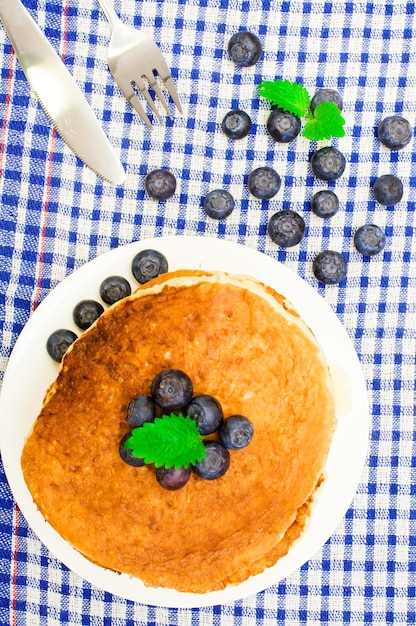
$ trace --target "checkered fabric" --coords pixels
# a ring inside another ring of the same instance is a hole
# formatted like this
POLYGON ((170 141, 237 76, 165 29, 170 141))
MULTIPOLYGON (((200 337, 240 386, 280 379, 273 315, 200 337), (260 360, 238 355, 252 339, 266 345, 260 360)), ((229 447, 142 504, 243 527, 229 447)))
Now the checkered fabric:
POLYGON ((5 626, 107 625, 116 626, 234 625, 409 624, 415 622, 416 556, 415 394, 416 310, 416 251, 415 222, 416 154, 414 141, 400 152, 392 152, 379 143, 375 131, 382 118, 397 112, 416 126, 416 5, 410 0, 337 1, 265 0, 114 0, 115 9, 125 22, 145 30, 159 44, 171 69, 185 111, 148 130, 125 100, 108 71, 106 57, 110 27, 96 0, 23 0, 83 90, 127 171, 126 183, 116 188, 100 179, 74 156, 50 125, 23 74, 5 32, 0 27, 0 234, 0 314, 1 336, 0 373, 2 379, 12 348, 31 312, 52 289, 79 266, 117 246, 154 236, 191 234, 240 242, 282 262, 312 285, 335 311, 356 347, 367 383, 372 420, 368 459, 355 498, 337 530, 313 558, 285 580, 259 594, 228 605, 199 609, 162 609, 128 601, 96 589, 57 561, 30 529, 14 501, 2 469, 0 475, 0 625, 5 626), (311 94, 319 87, 335 88, 343 95, 346 137, 332 141, 346 156, 346 172, 337 182, 326 184, 313 177, 308 160, 318 145, 301 137, 288 144, 276 144, 265 131, 269 105, 257 96, 256 84, 277 78, 301 81, 311 94), (267 235, 268 217, 281 208, 293 208, 306 219, 306 235, 299 245, 288 249, 278 248, 267 235), (265 53, 254 67, 238 69, 227 56, 228 38, 242 28, 258 34, 265 53), (338 286, 322 286, 312 275, 312 259, 324 248, 339 250, 348 260, 348 277, 338 286), (280 193, 270 201, 255 200, 247 190, 247 176, 253 168, 267 164, 273 166, 283 179, 280 193), (170 169, 177 178, 177 194, 167 202, 154 202, 144 192, 144 177, 158 166, 170 169), (386 249, 374 258, 360 256, 353 246, 354 230, 368 222, 376 223, 386 231, 386 249), (404 198, 396 207, 384 208, 373 200, 370 186, 380 174, 395 173, 404 183, 404 198), (204 215, 201 200, 210 189, 225 187, 235 197, 236 209, 226 220, 216 221, 204 215), (253 130, 244 140, 230 141, 221 131, 221 118, 233 107, 250 112, 253 130), (327 186, 337 192, 342 207, 333 218, 323 220, 310 211, 311 194, 327 186))

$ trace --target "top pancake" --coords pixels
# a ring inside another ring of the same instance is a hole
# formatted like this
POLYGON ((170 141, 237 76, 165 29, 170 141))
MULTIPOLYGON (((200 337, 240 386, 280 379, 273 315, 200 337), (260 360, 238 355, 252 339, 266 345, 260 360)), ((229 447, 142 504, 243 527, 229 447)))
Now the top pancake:
POLYGON ((321 477, 335 426, 334 406, 327 365, 314 336, 285 299, 253 278, 197 271, 180 271, 163 275, 138 289, 134 294, 109 308, 73 345, 64 357, 57 379, 48 391, 42 410, 25 445, 22 456, 22 468, 26 482, 41 513, 59 533, 89 559, 106 568, 136 576, 149 585, 173 588, 181 591, 203 593, 240 582, 275 563, 302 531, 310 500, 321 477), (222 404, 224 415, 243 414, 254 423, 253 442, 243 450, 231 451, 231 467, 223 477, 210 482, 193 476, 183 489, 173 492, 164 490, 156 483, 153 466, 134 468, 124 463, 118 454, 119 441, 128 430, 125 411, 132 397, 149 393, 152 380, 159 371, 169 368, 183 369, 192 379, 195 394, 212 393, 222 404))

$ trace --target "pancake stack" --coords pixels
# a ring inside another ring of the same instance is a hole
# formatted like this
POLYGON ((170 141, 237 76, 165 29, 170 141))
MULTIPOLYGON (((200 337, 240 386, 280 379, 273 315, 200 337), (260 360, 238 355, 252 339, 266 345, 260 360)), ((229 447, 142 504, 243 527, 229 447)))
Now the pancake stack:
POLYGON ((135 293, 110 307, 69 349, 25 445, 21 459, 24 478, 37 506, 47 521, 84 556, 100 566, 140 578, 147 585, 201 594, 244 581, 276 563, 305 529, 315 491, 322 480, 335 426, 335 411, 328 368, 323 353, 311 332, 284 297, 250 277, 199 271, 169 272, 140 287, 135 293), (119 442, 129 429, 125 415, 131 398, 149 392, 155 374, 170 368, 181 369, 191 377, 195 394, 211 394, 220 401, 225 416, 240 414, 249 418, 254 427, 254 437, 246 449, 231 451, 231 465, 225 476, 209 482, 194 475, 179 491, 166 491, 156 483, 153 466, 131 467, 119 457, 119 442))

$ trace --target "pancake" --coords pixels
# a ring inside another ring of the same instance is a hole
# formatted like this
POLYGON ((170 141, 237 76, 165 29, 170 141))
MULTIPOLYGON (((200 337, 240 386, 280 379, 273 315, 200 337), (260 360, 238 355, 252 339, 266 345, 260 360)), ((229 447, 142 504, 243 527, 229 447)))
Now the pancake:
POLYGON ((285 298, 251 277, 200 271, 180 271, 165 274, 139 288, 135 293, 112 306, 72 345, 63 359, 56 381, 49 388, 41 411, 24 446, 21 460, 24 477, 33 499, 47 521, 84 556, 103 567, 140 578, 147 585, 198 593, 218 590, 243 581, 277 562, 304 531, 315 492, 321 481, 335 426, 335 412, 328 367, 315 337, 285 298), (170 368, 182 369, 191 377, 195 394, 211 394, 220 401, 225 415, 242 414, 252 421, 255 433, 250 444, 242 450, 232 450, 229 472, 217 480, 207 481, 192 474, 188 483, 178 491, 166 491, 157 484, 152 465, 136 468, 125 464, 118 454, 119 442, 129 429, 126 419, 127 406, 134 396, 150 393, 151 381, 159 371, 170 368))

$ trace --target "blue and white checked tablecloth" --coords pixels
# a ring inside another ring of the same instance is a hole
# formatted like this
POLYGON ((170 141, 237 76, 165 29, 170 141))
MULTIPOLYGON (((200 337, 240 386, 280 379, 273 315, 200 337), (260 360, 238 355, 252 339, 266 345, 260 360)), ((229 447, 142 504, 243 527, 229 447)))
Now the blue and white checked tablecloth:
POLYGON ((0 28, 0 194, 1 236, 0 269, 1 377, 17 338, 31 312, 49 292, 73 270, 106 251, 132 241, 156 236, 192 234, 238 242, 278 259, 314 286, 336 313, 356 347, 367 384, 371 416, 369 454, 355 498, 335 533, 307 564, 274 587, 233 604, 201 609, 161 609, 127 601, 96 589, 55 560, 30 529, 14 501, 3 472, 0 476, 0 626, 86 625, 223 626, 347 624, 409 624, 415 622, 416 552, 415 356, 416 350, 416 250, 415 221, 416 153, 414 141, 401 152, 391 152, 379 144, 375 130, 382 117, 399 112, 416 126, 416 8, 411 0, 336 1, 266 0, 113 0, 122 19, 155 37, 169 63, 185 110, 148 131, 122 97, 107 68, 108 23, 95 0, 23 0, 82 88, 125 166, 128 178, 122 187, 109 186, 78 161, 54 131, 30 89, 4 31, 0 28), (278 77, 302 82, 311 93, 323 86, 337 89, 343 94, 346 137, 333 142, 348 158, 343 177, 330 186, 339 195, 341 210, 329 221, 312 215, 308 204, 313 192, 326 187, 312 176, 308 159, 317 146, 301 137, 288 145, 275 144, 264 129, 269 106, 256 95, 255 84, 278 77), (292 208, 304 216, 308 232, 299 246, 286 250, 277 248, 266 235, 268 217, 279 208, 292 208), (327 247, 343 252, 349 261, 348 278, 338 286, 323 287, 312 276, 312 258, 327 247), (228 38, 242 28, 258 34, 265 52, 257 66, 239 70, 227 57, 228 38), (253 168, 268 163, 282 175, 282 191, 268 203, 256 200, 247 192, 246 177, 253 168), (179 181, 175 196, 164 204, 151 201, 144 192, 144 175, 157 167, 169 168, 179 181), (353 232, 365 222, 374 222, 386 231, 387 245, 383 253, 371 259, 360 256, 353 246, 353 232), (375 204, 370 189, 377 175, 395 173, 404 183, 404 199, 393 209, 375 204), (215 186, 229 189, 237 203, 230 217, 220 222, 204 217, 200 199, 215 186), (219 125, 226 111, 238 107, 251 113, 254 131, 245 139, 234 142, 223 136, 219 125))

